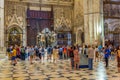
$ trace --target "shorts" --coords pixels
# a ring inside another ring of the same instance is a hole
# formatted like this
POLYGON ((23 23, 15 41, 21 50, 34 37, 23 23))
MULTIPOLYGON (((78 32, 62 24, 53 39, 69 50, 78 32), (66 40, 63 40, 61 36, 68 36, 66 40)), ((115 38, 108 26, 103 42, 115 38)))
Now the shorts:
POLYGON ((30 58, 33 58, 33 55, 30 55, 30 58))
POLYGON ((11 60, 15 60, 16 58, 14 55, 11 60))
POLYGON ((41 53, 41 57, 44 57, 46 55, 43 53, 41 53))
POLYGON ((53 54, 48 54, 46 55, 51 56, 53 54))
POLYGON ((32 55, 33 57, 34 53, 29 53, 29 57, 30 56, 32 55))

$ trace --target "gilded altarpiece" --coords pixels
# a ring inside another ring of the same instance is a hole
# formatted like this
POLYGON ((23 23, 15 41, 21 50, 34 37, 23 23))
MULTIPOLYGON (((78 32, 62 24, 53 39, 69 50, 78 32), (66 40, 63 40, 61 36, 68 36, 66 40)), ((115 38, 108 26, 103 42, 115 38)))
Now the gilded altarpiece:
POLYGON ((6 36, 5 34, 6 38, 5 41, 6 39, 6 46, 11 45, 16 45, 14 44, 20 45, 24 45, 25 47, 26 43, 26 28, 25 30, 26 26, 25 21, 25 16, 26 8, 23 4, 14 2, 6 1, 5 4, 6 4, 5 7, 5 30, 6 36), (17 38, 18 37, 20 37, 18 41, 18 43, 17 43, 11 38, 13 37, 15 37, 15 41, 17 38), (21 29, 20 30, 19 32, 14 31, 14 28, 19 29, 17 30, 21 29), (15 35, 12 35, 12 37, 11 37, 11 33, 11 32, 15 32, 17 33, 12 33, 13 34, 15 35), (12 29, 13 31, 11 31, 12 29))

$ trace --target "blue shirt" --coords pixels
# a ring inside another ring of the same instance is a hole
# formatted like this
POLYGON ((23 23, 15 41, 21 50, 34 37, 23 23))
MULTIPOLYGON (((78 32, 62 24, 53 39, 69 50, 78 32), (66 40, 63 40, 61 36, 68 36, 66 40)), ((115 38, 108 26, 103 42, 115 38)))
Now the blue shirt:
POLYGON ((63 50, 63 48, 60 48, 59 51, 62 52, 63 50))
POLYGON ((105 55, 104 56, 105 58, 109 58, 110 54, 110 50, 108 49, 105 50, 105 55))
POLYGON ((98 48, 101 53, 102 51, 102 47, 101 44, 98 48))
POLYGON ((50 54, 52 53, 52 47, 48 47, 47 49, 47 53, 50 54))

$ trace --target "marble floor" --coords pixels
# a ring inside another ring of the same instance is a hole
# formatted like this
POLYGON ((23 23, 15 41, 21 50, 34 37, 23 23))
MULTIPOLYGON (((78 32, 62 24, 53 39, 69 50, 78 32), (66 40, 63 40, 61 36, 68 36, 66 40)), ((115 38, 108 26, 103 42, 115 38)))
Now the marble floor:
POLYGON ((28 61, 19 61, 17 65, 15 66, 11 65, 9 60, 1 60, 0 63, 0 80, 120 80, 120 73, 117 72, 116 62, 114 61, 110 61, 109 68, 104 68, 104 63, 102 62, 95 62, 94 65, 94 70, 88 70, 87 68, 83 68, 79 70, 71 70, 70 65, 70 61, 68 60, 59 60, 57 64, 55 64, 48 62, 43 63, 45 64, 40 63, 40 61, 34 61, 34 64, 30 65, 28 61))

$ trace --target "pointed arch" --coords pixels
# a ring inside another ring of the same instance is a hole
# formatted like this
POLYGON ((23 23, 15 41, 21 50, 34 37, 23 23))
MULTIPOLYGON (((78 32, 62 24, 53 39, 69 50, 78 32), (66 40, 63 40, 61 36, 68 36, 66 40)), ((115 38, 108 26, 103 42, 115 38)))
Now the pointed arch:
POLYGON ((7 28, 7 33, 11 33, 10 32, 13 28, 17 30, 18 32, 22 34, 23 33, 23 29, 18 25, 14 25, 16 24, 12 25, 11 26, 7 28))
POLYGON ((7 46, 10 45, 23 45, 23 29, 20 29, 22 28, 17 25, 13 25, 9 27, 8 27, 6 31, 7 32, 6 36, 7 34, 7 40, 6 38, 7 46))

